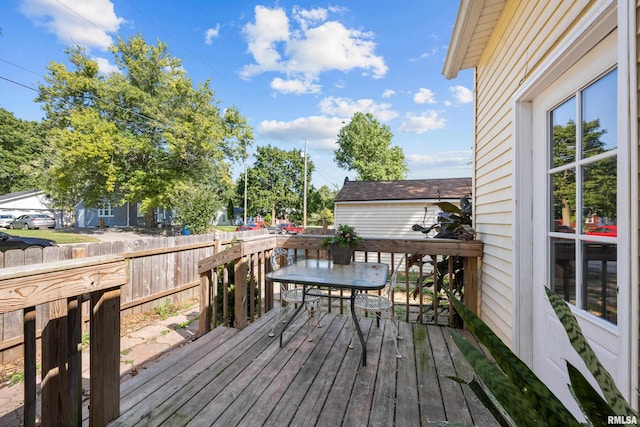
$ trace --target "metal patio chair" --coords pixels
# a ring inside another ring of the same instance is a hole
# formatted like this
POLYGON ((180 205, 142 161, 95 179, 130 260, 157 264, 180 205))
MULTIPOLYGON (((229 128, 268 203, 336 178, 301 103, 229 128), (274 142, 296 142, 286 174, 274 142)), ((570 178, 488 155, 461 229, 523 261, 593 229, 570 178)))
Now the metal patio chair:
MULTIPOLYGON (((286 316, 284 316, 288 309, 302 303, 304 287, 293 283, 279 282, 280 286, 280 308, 269 335, 271 337, 275 336, 274 332, 276 326, 279 322, 286 323, 286 316)), ((304 308, 308 315, 307 324, 309 342, 313 323, 317 327, 321 327, 319 313, 319 303, 324 294, 320 289, 309 289, 304 299, 305 304, 304 308)), ((293 256, 293 252, 284 248, 273 248, 270 259, 272 271, 294 262, 293 256)))
MULTIPOLYGON (((396 284, 398 271, 405 257, 403 256, 392 273, 391 278, 385 287, 380 292, 380 294, 360 293, 356 295, 353 308, 374 312, 376 316, 376 320, 379 326, 380 319, 382 318, 382 312, 389 312, 390 322, 393 327, 393 338, 396 351, 396 356, 399 360, 402 357, 399 351, 397 340, 403 338, 399 334, 398 321, 395 317, 392 294, 396 284)), ((353 341, 355 333, 355 326, 351 318, 352 334, 351 341, 348 348, 353 348, 353 341)))

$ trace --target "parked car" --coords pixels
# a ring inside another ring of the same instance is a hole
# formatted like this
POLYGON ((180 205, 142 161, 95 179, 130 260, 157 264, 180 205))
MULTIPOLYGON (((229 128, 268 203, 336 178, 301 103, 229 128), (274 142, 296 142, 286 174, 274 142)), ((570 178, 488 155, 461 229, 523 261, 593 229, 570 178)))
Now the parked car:
POLYGON ((600 226, 590 230, 587 230, 586 233, 588 235, 595 235, 602 236, 617 237, 617 225, 603 225, 605 226, 600 226))
POLYGON ((56 242, 52 240, 48 239, 14 236, 0 231, 0 251, 4 252, 5 251, 13 249, 26 249, 32 247, 45 247, 58 246, 56 242))
POLYGON ((299 234, 303 233, 303 227, 298 226, 294 223, 289 223, 287 224, 283 224, 283 229, 289 234, 299 234))
POLYGON ((287 230, 283 227, 287 224, 276 224, 278 225, 268 227, 268 232, 271 234, 287 234, 287 230))
POLYGON ((256 230, 261 228, 265 228, 264 224, 263 223, 261 224, 250 223, 242 225, 236 227, 236 231, 241 231, 256 230))
POLYGON ((8 229, 11 227, 11 223, 15 220, 15 216, 8 214, 0 214, 0 228, 4 228, 8 229))
POLYGON ((26 229, 51 228, 51 229, 55 228, 56 222, 54 218, 48 215, 42 214, 26 214, 18 217, 12 222, 10 228, 19 229, 23 228, 26 229))

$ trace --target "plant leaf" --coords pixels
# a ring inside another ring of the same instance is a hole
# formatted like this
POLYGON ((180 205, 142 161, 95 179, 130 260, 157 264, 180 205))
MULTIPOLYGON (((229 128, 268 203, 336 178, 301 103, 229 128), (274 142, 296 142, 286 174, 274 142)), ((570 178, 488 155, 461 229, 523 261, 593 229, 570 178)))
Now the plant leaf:
POLYGON ((514 384, 497 366, 459 334, 451 328, 450 333, 453 339, 480 378, 497 400, 516 423, 518 425, 524 426, 531 425, 547 425, 547 421, 536 409, 527 398, 521 389, 514 384))
POLYGON ((551 291, 548 287, 544 287, 550 302, 550 303, 563 326, 568 336, 572 346, 585 363, 595 379, 603 393, 608 404, 614 411, 608 415, 624 415, 631 414, 638 415, 629 405, 626 400, 617 387, 613 379, 609 373, 600 362, 595 353, 583 334, 577 320, 564 300, 551 291))
POLYGON ((457 206, 450 202, 440 202, 436 205, 444 212, 457 213, 461 214, 462 213, 461 209, 457 206))
POLYGON ((504 408, 496 398, 495 396, 491 394, 474 378, 468 381, 458 377, 449 376, 449 378, 459 383, 468 385, 481 402, 489 411, 498 423, 503 427, 511 427, 513 424, 508 421, 505 417, 506 412, 504 408))
MULTIPOLYGON (((545 420, 550 425, 564 426, 579 425, 579 423, 562 403, 549 389, 545 384, 541 382, 525 363, 520 360, 482 320, 464 305, 446 289, 444 290, 467 327, 482 344, 488 349, 498 365, 516 386, 527 398, 530 403, 538 412, 541 418, 545 420)), ((509 411, 510 416, 514 415, 509 411)))
POLYGON ((607 425, 607 416, 614 414, 613 410, 594 388, 591 385, 578 369, 574 367, 569 361, 566 362, 573 393, 582 410, 586 417, 595 427, 607 425))

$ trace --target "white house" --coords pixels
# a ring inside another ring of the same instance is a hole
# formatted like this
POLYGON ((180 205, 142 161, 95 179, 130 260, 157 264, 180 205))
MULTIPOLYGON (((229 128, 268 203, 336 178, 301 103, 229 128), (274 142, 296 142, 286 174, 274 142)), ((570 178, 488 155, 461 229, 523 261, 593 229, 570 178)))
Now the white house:
POLYGON ((568 301, 590 343, 626 398, 638 408, 639 296, 639 265, 638 68, 638 3, 629 1, 602 0, 548 1, 462 0, 442 73, 453 79, 461 69, 474 69, 473 219, 477 237, 484 242, 481 278, 481 316, 577 415, 580 411, 569 394, 565 360, 574 363, 590 378, 549 306, 544 289, 545 285, 568 301), (594 215, 605 216, 616 231, 609 235, 590 235, 589 221, 594 215))
POLYGON ((10 214, 16 216, 29 213, 44 213, 53 216, 56 220, 56 226, 59 227, 63 225, 63 211, 52 208, 50 199, 46 196, 44 192, 39 190, 24 191, 9 193, 0 196, 0 212, 10 214))
POLYGON ((422 235, 411 228, 415 224, 427 227, 435 223, 437 214, 440 210, 436 204, 441 201, 447 201, 458 205, 460 198, 471 195, 472 183, 470 178, 450 178, 446 179, 399 180, 393 181, 346 181, 334 200, 334 223, 354 226, 359 235, 373 237, 391 237, 398 238, 405 237, 418 238, 422 235))

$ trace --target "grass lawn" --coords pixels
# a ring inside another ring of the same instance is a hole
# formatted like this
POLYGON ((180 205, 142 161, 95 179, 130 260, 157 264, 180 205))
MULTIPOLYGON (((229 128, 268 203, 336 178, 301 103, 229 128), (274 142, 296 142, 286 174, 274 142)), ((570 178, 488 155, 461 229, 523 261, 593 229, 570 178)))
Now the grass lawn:
POLYGON ((59 244, 81 243, 98 242, 101 240, 93 237, 72 233, 70 233, 47 229, 30 230, 18 229, 13 229, 9 230, 3 230, 1 231, 14 236, 32 237, 50 239, 55 241, 59 244))
MULTIPOLYGON (((235 232, 236 228, 236 226, 231 226, 217 226, 214 228, 222 232, 235 232)), ((211 230, 210 232, 212 232, 211 230)))

